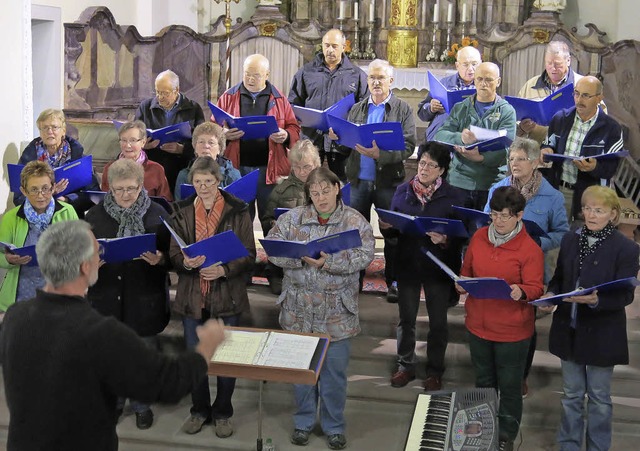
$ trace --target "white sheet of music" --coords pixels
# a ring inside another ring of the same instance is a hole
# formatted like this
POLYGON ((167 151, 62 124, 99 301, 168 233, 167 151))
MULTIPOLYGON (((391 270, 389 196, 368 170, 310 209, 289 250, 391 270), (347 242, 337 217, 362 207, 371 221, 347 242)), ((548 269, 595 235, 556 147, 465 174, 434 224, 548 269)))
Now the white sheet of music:
POLYGON ((317 337, 271 332, 269 338, 266 342, 263 350, 255 362, 256 365, 260 365, 276 367, 300 369, 308 369, 320 339, 317 337))
POLYGON ((219 362, 243 364, 249 365, 254 364, 255 357, 263 347, 269 335, 268 331, 266 332, 227 331, 225 335, 225 340, 217 349, 211 360, 213 362, 219 362))

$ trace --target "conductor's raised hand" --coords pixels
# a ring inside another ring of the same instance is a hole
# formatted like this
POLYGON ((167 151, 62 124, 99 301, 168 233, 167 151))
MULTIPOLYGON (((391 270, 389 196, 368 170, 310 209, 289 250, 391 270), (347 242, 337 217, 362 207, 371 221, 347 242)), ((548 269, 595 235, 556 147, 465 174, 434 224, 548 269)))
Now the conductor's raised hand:
POLYGON ((220 320, 211 319, 202 325, 197 327, 196 331, 199 341, 195 348, 195 351, 202 355, 208 364, 209 363, 218 347, 225 339, 225 334, 224 323, 220 320))

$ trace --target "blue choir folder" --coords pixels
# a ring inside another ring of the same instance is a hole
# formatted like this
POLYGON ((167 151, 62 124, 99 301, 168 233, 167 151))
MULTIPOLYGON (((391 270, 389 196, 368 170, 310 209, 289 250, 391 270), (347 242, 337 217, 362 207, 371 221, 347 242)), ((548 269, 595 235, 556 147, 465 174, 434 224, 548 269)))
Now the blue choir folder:
POLYGON ((559 161, 561 162, 591 158, 598 160, 608 160, 612 159, 623 158, 629 155, 629 150, 622 150, 616 152, 604 153, 592 156, 576 156, 561 154, 543 154, 544 162, 553 161, 559 161))
MULTIPOLYGON (((62 192, 55 195, 56 198, 79 190, 91 183, 93 174, 92 159, 92 155, 88 155, 76 160, 74 160, 60 167, 54 168, 55 180, 58 182, 63 179, 68 179, 69 182, 67 188, 62 192)), ((11 192, 20 192, 20 174, 25 165, 19 164, 7 164, 11 192)))
POLYGON ((563 109, 574 107, 573 92, 574 89, 573 84, 569 84, 564 87, 556 91, 545 98, 540 100, 536 100, 521 98, 513 96, 504 96, 505 100, 513 106, 516 111, 517 120, 530 119, 540 125, 548 126, 555 113, 563 109))
POLYGON ((464 147, 468 150, 478 147, 478 152, 503 151, 509 147, 513 141, 512 139, 505 135, 491 139, 477 142, 464 147))
POLYGON ((588 288, 579 288, 573 291, 531 301, 529 303, 536 306, 544 306, 557 305, 562 303, 564 298, 575 296, 580 296, 589 294, 596 290, 600 292, 604 292, 616 289, 640 286, 640 281, 635 277, 628 277, 590 287, 588 288))
MULTIPOLYGON (((343 203, 348 206, 350 205, 350 200, 351 188, 350 181, 341 188, 342 198, 343 203)), ((290 210, 290 208, 274 208, 274 216, 276 220, 280 216, 286 212, 290 210)))
MULTIPOLYGON (((257 187, 259 175, 259 170, 257 169, 233 182, 227 186, 221 189, 235 196, 248 203, 253 202, 257 195, 257 187)), ((194 186, 190 184, 181 184, 180 187, 181 198, 184 199, 196 193, 194 186)))
POLYGON ((209 100, 208 104, 217 124, 222 125, 226 122, 228 128, 237 128, 245 133, 240 139, 243 140, 249 140, 267 138, 272 134, 278 132, 279 130, 275 117, 267 115, 261 116, 256 116, 234 117, 218 107, 209 100))
POLYGON ((375 208, 375 210, 382 221, 390 224, 401 232, 405 234, 423 236, 428 232, 436 232, 447 236, 468 237, 468 233, 462 221, 454 219, 427 217, 419 217, 393 211, 375 208))
POLYGON ((33 245, 22 247, 17 247, 10 243, 0 242, 0 252, 5 253, 14 254, 20 256, 30 256, 31 260, 25 266, 38 266, 37 258, 35 249, 35 245, 33 245))
POLYGON ((469 278, 456 275, 448 266, 429 251, 422 247, 422 251, 433 261, 452 279, 473 297, 479 299, 497 299, 512 300, 511 295, 512 290, 508 283, 503 279, 491 277, 485 277, 469 278))
POLYGON ((462 101, 468 97, 476 93, 475 87, 466 89, 456 90, 449 90, 428 70, 429 93, 433 99, 439 100, 445 109, 446 113, 450 113, 451 108, 456 104, 462 101))
MULTIPOLYGON (((180 123, 171 125, 157 129, 146 129, 149 140, 160 140, 158 146, 168 143, 175 142, 180 142, 191 139, 192 135, 190 122, 186 121, 180 123)), ((118 131, 125 122, 113 120, 113 123, 118 131)))
POLYGON ((268 256, 273 257, 301 258, 307 256, 314 258, 319 258, 321 250, 328 254, 336 253, 340 251, 360 247, 362 244, 358 229, 355 229, 330 235, 314 240, 307 242, 284 240, 259 239, 268 256))
POLYGON ((292 105, 293 110, 296 117, 300 122, 302 126, 312 128, 324 132, 328 131, 329 127, 327 117, 329 113, 337 117, 344 119, 347 117, 349 111, 355 102, 355 95, 352 93, 324 110, 320 110, 294 105, 292 105))
MULTIPOLYGON (((454 209, 458 211, 461 215, 470 220, 479 228, 490 224, 491 219, 488 213, 473 209, 457 206, 453 206, 454 209)), ((548 237, 548 234, 534 221, 523 219, 523 223, 528 234, 532 237, 548 237)))
POLYGON ((109 264, 125 262, 140 258, 141 254, 145 252, 156 253, 156 233, 150 233, 141 235, 108 239, 102 238, 97 240, 101 247, 101 260, 109 264))
POLYGON ((249 253, 235 233, 230 230, 217 234, 205 239, 192 244, 188 246, 183 240, 167 222, 163 217, 161 219, 184 253, 191 258, 204 255, 206 259, 201 268, 205 268, 214 265, 226 264, 230 261, 248 256, 249 253))
POLYGON ((377 145, 381 150, 392 151, 405 151, 405 141, 401 122, 387 122, 357 125, 341 118, 333 116, 330 112, 327 117, 328 123, 335 133, 339 138, 337 142, 341 145, 354 149, 357 143, 368 148, 372 147, 372 143, 375 139, 377 145))

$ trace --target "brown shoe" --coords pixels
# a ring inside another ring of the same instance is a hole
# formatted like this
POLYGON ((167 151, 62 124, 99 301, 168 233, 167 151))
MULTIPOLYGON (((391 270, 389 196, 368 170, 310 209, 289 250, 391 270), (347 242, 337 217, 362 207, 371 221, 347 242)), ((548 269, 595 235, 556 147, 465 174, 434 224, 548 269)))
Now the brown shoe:
POLYGON ((410 370, 402 370, 398 369, 392 376, 390 380, 391 386, 397 388, 403 387, 407 385, 411 381, 415 379, 415 372, 410 370))
POLYGON ((434 391, 438 391, 442 389, 442 385, 441 378, 437 376, 429 376, 423 381, 423 386, 427 392, 434 391))

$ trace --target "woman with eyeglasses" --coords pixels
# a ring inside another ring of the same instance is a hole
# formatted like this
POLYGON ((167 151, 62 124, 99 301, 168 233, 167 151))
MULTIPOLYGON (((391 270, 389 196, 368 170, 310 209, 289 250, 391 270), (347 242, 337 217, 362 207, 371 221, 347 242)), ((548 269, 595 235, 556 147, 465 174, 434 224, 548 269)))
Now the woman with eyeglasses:
MULTIPOLYGON (((475 373, 475 387, 492 387, 499 391, 500 401, 498 414, 500 449, 511 450, 518 433, 522 415, 522 382, 530 341, 534 328, 534 308, 527 302, 539 298, 543 292, 544 257, 541 248, 527 233, 522 222, 527 199, 513 186, 504 186, 495 189, 489 203, 492 223, 477 230, 471 239, 464 257, 460 276, 465 277, 497 277, 505 280, 511 289, 511 300, 485 298, 479 299, 469 294, 465 302, 466 319, 465 324, 468 331, 470 354, 475 373)), ((456 284, 459 294, 466 292, 456 284)))
MULTIPOLYGON (((416 320, 420 303, 420 291, 424 288, 429 324, 426 370, 426 377, 423 384, 428 392, 442 389, 442 377, 445 370, 445 354, 448 342, 447 309, 457 302, 459 297, 455 290, 453 281, 425 256, 421 249, 425 248, 433 253, 457 273, 461 265, 461 251, 463 239, 432 232, 424 236, 417 236, 401 233, 380 220, 381 228, 398 237, 398 249, 395 266, 404 269, 398 273, 398 295, 399 321, 397 327, 397 345, 396 366, 390 380, 392 387, 404 387, 415 378, 416 358, 415 354, 416 336, 416 320)), ((451 185, 445 180, 451 159, 449 148, 436 142, 429 142, 418 147, 418 170, 417 175, 397 188, 391 203, 391 210, 415 216, 446 218, 454 218, 453 205, 464 205, 465 193, 451 185)))
POLYGON ((212 122, 206 122, 199 125, 193 130, 192 141, 195 153, 195 157, 188 167, 183 169, 178 174, 174 194, 175 201, 182 200, 181 191, 181 185, 186 184, 191 164, 195 161, 195 158, 208 156, 214 159, 220 167, 222 177, 220 183, 220 187, 222 188, 241 178, 240 171, 232 166, 231 161, 223 156, 224 150, 226 147, 226 140, 223 129, 219 125, 212 122))
POLYGON ((0 242, 5 243, 0 245, 4 248, 0 254, 0 268, 6 269, 7 273, 0 288, 0 320, 9 306, 16 302, 30 299, 35 297, 36 289, 42 288, 45 282, 38 266, 27 265, 32 261, 30 256, 19 256, 10 252, 5 246, 9 244, 19 247, 35 245, 39 237, 50 224, 57 222, 78 219, 76 212, 72 206, 53 198, 53 194, 55 187, 55 178, 52 168, 46 163, 42 161, 32 161, 27 163, 21 173, 21 185, 20 190, 24 197, 24 203, 6 212, 0 221, 0 242))
POLYGON ((315 168, 308 176, 305 185, 306 205, 295 208, 280 216, 267 235, 269 239, 308 241, 350 230, 358 230, 362 242, 361 246, 331 254, 322 253, 317 259, 310 256, 299 258, 270 257, 270 261, 284 270, 283 290, 278 300, 281 309, 279 319, 281 327, 285 330, 312 333, 324 333, 330 335, 331 341, 316 386, 294 385, 296 405, 291 443, 301 446, 306 445, 315 426, 319 407, 319 417, 321 429, 327 437, 327 444, 330 449, 342 449, 346 446, 344 409, 346 401, 347 378, 346 373, 350 354, 351 338, 360 333, 358 300, 360 271, 368 267, 373 258, 375 242, 370 224, 358 211, 345 205, 341 199, 341 182, 337 175, 324 167, 315 168))
MULTIPOLYGON (((557 257, 562 237, 569 231, 569 226, 564 205, 564 196, 548 182, 538 169, 540 161, 540 146, 538 142, 527 138, 516 138, 510 147, 508 160, 510 175, 491 187, 489 191, 489 200, 486 205, 484 211, 490 213, 490 200, 494 191, 501 186, 512 186, 521 192, 526 201, 523 219, 535 222, 548 236, 532 237, 541 248, 545 256, 545 273, 544 282, 548 283, 551 278, 557 257)), ((534 328, 534 333, 531 339, 529 353, 522 386, 522 394, 525 398, 528 393, 527 379, 532 364, 537 342, 537 334, 534 328)))
MULTIPOLYGON (((162 197, 168 201, 172 201, 173 199, 163 166, 149 159, 146 153, 143 149, 147 140, 147 133, 145 125, 142 121, 137 120, 123 123, 118 131, 119 136, 120 152, 117 159, 129 159, 141 165, 144 170, 144 180, 143 185, 146 191, 149 196, 162 197)), ((107 164, 104 168, 102 176, 102 191, 109 191, 110 187, 108 172, 113 162, 107 164)))
MULTIPOLYGON (((175 239, 171 239, 170 258, 179 278, 175 300, 172 304, 173 311, 182 317, 185 341, 188 348, 193 349, 198 343, 196 328, 210 318, 219 318, 228 326, 239 326, 243 315, 248 315, 250 309, 246 285, 255 262, 256 254, 252 223, 247 203, 218 188, 223 175, 216 161, 210 157, 200 157, 195 160, 190 169, 188 179, 195 189, 195 195, 174 204, 175 211, 173 217, 175 231, 188 245, 229 230, 234 232, 248 251, 248 256, 233 260, 225 264, 203 267, 205 256, 188 257, 184 254, 175 239)), ((193 388, 191 414, 182 427, 183 433, 192 434, 200 432, 205 424, 214 423, 215 434, 222 439, 233 435, 233 427, 230 419, 233 415, 232 397, 235 386, 235 378, 218 377, 216 399, 211 403, 208 378, 193 388)))
MULTIPOLYGON (((554 311, 549 338, 549 351, 561 359, 563 383, 562 418, 557 438, 561 450, 580 450, 586 434, 586 450, 611 450, 612 424, 611 382, 614 365, 629 364, 625 307, 634 301, 634 288, 628 286, 579 296, 566 297, 557 307, 539 307, 547 311, 554 311), (588 400, 585 408, 585 394, 588 400)), ((585 226, 565 235, 562 241, 556 269, 548 287, 547 296, 573 291, 579 287, 587 288, 620 279, 637 276, 639 269, 639 246, 616 229, 621 210, 620 202, 614 190, 605 186, 594 185, 584 190, 581 200, 585 226)))
MULTIPOLYGON (((275 224, 275 208, 292 208, 304 205, 306 201, 304 186, 310 173, 321 164, 318 150, 309 139, 305 139, 297 142, 290 151, 288 157, 291 168, 291 172, 289 176, 274 187, 266 204, 264 216, 261 221, 263 230, 270 230, 275 224)), ((270 289, 273 294, 279 295, 282 290, 282 280, 284 275, 281 268, 268 262, 266 271, 270 289)))
MULTIPOLYGON (((18 163, 24 165, 31 161, 43 161, 54 169, 84 157, 84 150, 79 141, 66 134, 66 119, 62 110, 46 109, 40 113, 36 121, 37 126, 40 132, 40 136, 32 140, 23 151, 18 163)), ((92 173, 92 182, 80 190, 72 193, 68 193, 63 197, 58 198, 58 200, 71 204, 80 218, 84 218, 84 213, 94 205, 90 198, 82 191, 87 190, 96 191, 100 190, 97 178, 92 173)), ((69 181, 61 178, 54 186, 53 196, 62 192, 67 188, 69 181)), ((20 205, 26 200, 23 192, 16 192, 14 196, 14 205, 20 205)))
MULTIPOLYGON (((170 265, 168 257, 169 233, 159 217, 170 218, 162 206, 152 201, 143 185, 145 171, 142 166, 131 159, 122 158, 111 164, 108 174, 109 190, 102 201, 87 212, 86 217, 97 239, 119 238, 152 233, 156 234, 156 253, 145 252, 136 260, 119 263, 108 263, 100 265, 98 282, 89 289, 87 297, 95 309, 105 316, 112 316, 129 326, 151 346, 156 347, 155 336, 164 330, 169 320, 168 270, 170 265)), ((149 404, 135 400, 130 400, 130 406, 136 417, 136 426, 140 429, 147 429, 153 424, 153 413, 149 404)), ((119 417, 122 413, 126 399, 119 398, 115 415, 119 417)))

